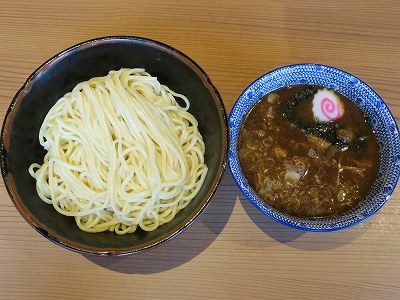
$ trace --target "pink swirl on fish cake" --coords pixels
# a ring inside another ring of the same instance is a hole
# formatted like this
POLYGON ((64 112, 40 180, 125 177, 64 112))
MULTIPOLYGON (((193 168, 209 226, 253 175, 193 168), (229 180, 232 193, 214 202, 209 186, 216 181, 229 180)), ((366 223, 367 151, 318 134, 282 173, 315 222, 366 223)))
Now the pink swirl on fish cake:
POLYGON ((317 92, 314 96, 313 101, 313 112, 314 116, 318 121, 327 122, 336 120, 342 117, 344 112, 343 105, 339 98, 333 91, 326 89, 322 89, 317 92))

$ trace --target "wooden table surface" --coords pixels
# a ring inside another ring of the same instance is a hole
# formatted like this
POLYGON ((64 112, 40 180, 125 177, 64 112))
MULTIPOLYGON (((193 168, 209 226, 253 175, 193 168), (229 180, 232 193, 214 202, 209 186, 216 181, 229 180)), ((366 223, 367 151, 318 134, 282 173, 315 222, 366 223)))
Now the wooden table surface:
MULTIPOLYGON (((71 252, 49 242, 33 230, 22 218, 12 204, 2 182, 0 188, 0 299, 196 299, 400 299, 400 191, 398 186, 386 205, 373 217, 361 225, 342 231, 330 233, 308 233, 285 227, 265 217, 244 198, 227 169, 220 187, 208 208, 190 228, 163 246, 142 254, 119 258, 90 257, 71 252)), ((377 1, 259 0, 236 1, 232 0, 183 1, 113 0, 35 0, 0 0, 0 114, 2 119, 12 98, 28 76, 43 62, 60 51, 84 40, 107 35, 134 35, 158 40, 180 50, 195 60, 206 72, 221 93, 228 112, 243 89, 262 74, 280 66, 296 63, 310 62, 331 65, 352 73, 368 83, 386 102, 399 123, 400 117, 400 3, 396 0, 377 1)))

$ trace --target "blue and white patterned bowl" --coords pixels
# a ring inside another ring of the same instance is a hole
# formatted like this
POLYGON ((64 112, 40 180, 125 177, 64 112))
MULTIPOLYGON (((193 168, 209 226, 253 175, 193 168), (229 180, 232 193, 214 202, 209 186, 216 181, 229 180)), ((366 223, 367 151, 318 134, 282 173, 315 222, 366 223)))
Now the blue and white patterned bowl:
POLYGON ((316 64, 299 64, 282 67, 267 73, 256 80, 239 96, 230 113, 229 119, 230 137, 229 163, 232 174, 242 192, 252 204, 262 212, 276 221, 294 228, 310 231, 332 231, 346 228, 361 223, 378 211, 385 203, 392 193, 397 183, 400 172, 400 136, 398 127, 394 118, 388 107, 375 91, 358 78, 344 71, 328 66, 316 64), (380 163, 378 175, 367 197, 354 208, 342 215, 318 219, 307 219, 290 216, 280 212, 260 199, 249 185, 241 170, 237 151, 238 139, 242 123, 250 110, 264 95, 287 85, 295 85, 297 84, 312 84, 330 88, 347 97, 359 106, 370 119, 379 143, 380 163))

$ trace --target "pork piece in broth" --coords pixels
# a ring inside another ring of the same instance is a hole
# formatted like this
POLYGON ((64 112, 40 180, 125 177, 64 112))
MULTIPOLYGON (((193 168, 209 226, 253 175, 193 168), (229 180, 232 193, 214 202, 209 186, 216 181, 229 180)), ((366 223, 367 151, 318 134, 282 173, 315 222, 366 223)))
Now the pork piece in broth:
POLYGON ((249 184, 262 199, 282 212, 300 217, 315 218, 341 214, 358 204, 367 194, 376 177, 379 160, 378 145, 375 135, 365 115, 353 102, 336 92, 319 86, 295 85, 277 90, 263 97, 251 110, 243 123, 239 137, 238 152, 241 167, 249 184))

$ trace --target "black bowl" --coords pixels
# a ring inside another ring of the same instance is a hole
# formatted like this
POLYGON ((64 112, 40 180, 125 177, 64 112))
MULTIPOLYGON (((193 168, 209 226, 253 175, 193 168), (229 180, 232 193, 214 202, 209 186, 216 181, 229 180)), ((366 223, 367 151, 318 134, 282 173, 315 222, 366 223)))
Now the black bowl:
POLYGON ((42 65, 30 76, 11 102, 3 124, 1 139, 1 166, 3 178, 9 194, 17 209, 29 224, 48 239, 66 248, 83 253, 106 255, 118 255, 135 253, 155 247, 175 236, 191 224, 205 208, 219 185, 226 164, 227 146, 227 120, 225 108, 218 92, 202 69, 192 60, 182 53, 162 43, 143 38, 131 37, 106 37, 83 42, 56 55, 42 65), (123 67, 130 68, 138 67, 143 68, 173 90, 187 96, 191 103, 189 111, 195 116, 199 123, 199 129, 203 136, 206 147, 205 161, 209 169, 206 179, 199 193, 186 208, 179 212, 173 220, 151 232, 146 232, 139 230, 132 234, 119 236, 112 232, 88 233, 82 231, 77 227, 73 217, 67 217, 57 213, 53 207, 43 202, 36 193, 35 180, 28 174, 28 168, 33 162, 42 162, 45 152, 38 140, 38 132, 46 114, 56 101, 77 84, 93 77, 107 75, 110 70, 117 70, 123 67))

